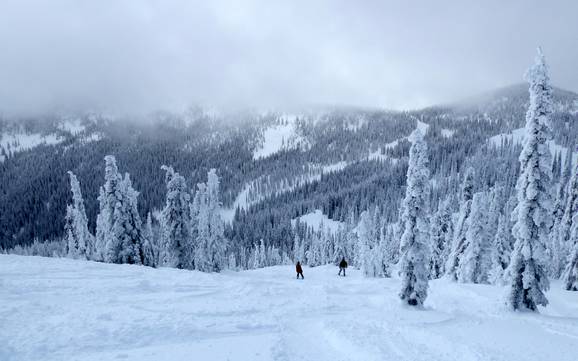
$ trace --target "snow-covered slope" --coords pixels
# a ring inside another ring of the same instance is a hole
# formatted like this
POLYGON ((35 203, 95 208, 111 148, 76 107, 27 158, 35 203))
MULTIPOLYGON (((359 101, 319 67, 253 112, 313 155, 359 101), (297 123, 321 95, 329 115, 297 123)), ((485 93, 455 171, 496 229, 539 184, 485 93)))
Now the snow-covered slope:
POLYGON ((293 225, 296 223, 297 219, 301 222, 312 228, 314 231, 318 231, 323 224, 324 230, 328 230, 332 233, 336 233, 338 231, 339 227, 344 225, 343 222, 333 220, 329 218, 320 210, 316 210, 291 221, 293 225))
POLYGON ((504 289, 492 286, 450 283, 444 280, 433 281, 425 310, 415 310, 402 306, 397 298, 399 279, 365 279, 358 271, 348 270, 348 277, 338 277, 335 267, 304 268, 305 280, 295 280, 293 266, 282 266, 251 271, 210 274, 172 269, 154 269, 137 266, 103 264, 72 260, 0 255, 0 360, 156 360, 313 360, 317 361, 426 360, 501 360, 508 361, 575 360, 578 335, 578 293, 564 292, 556 281, 548 294, 551 304, 539 314, 515 313, 504 310, 501 299, 504 289))
POLYGON ((255 160, 268 157, 282 150, 301 148, 305 148, 309 145, 307 139, 298 134, 295 124, 297 117, 293 115, 285 116, 279 118, 285 123, 276 125, 266 128, 263 132, 263 143, 254 151, 253 158, 255 160))
MULTIPOLYGON (((45 135, 37 133, 31 133, 19 132, 17 133, 12 133, 0 134, 0 150, 2 150, 9 156, 19 152, 31 149, 41 144, 52 145, 57 144, 63 141, 64 139, 54 134, 45 135)), ((0 154, 0 162, 4 160, 4 156, 0 154)))
POLYGON ((341 171, 349 164, 344 161, 334 163, 325 165, 315 164, 310 164, 306 173, 295 176, 291 179, 280 182, 267 183, 267 177, 261 177, 245 184, 243 188, 236 197, 231 207, 223 208, 221 214, 224 220, 228 222, 232 222, 237 208, 246 210, 251 206, 261 201, 270 196, 277 195, 291 191, 297 187, 316 181, 320 180, 323 174, 341 171))
MULTIPOLYGON (((504 133, 496 135, 490 138, 489 141, 493 146, 499 147, 506 143, 517 144, 522 144, 525 138, 526 133, 525 128, 521 128, 515 129, 508 133, 504 133)), ((558 153, 560 153, 562 157, 562 163, 564 163, 567 151, 567 148, 562 146, 558 144, 553 141, 549 141, 548 144, 552 156, 554 156, 558 153)), ((574 156, 573 161, 575 165, 576 163, 578 154, 574 153, 573 156, 574 156)))

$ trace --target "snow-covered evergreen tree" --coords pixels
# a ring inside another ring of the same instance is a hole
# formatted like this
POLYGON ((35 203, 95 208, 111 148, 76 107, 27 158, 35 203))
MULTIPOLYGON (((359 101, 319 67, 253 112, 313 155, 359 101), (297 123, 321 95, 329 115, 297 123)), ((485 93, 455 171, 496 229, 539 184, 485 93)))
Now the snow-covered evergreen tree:
POLYGON ((468 282, 475 283, 487 283, 491 265, 490 246, 486 226, 486 221, 488 214, 488 208, 486 192, 479 192, 474 194, 472 202, 468 228, 466 234, 464 253, 461 255, 457 271, 458 281, 466 283, 468 282))
POLYGON ((142 264, 144 256, 143 251, 142 225, 138 209, 138 192, 133 189, 131 180, 129 175, 125 173, 125 176, 119 184, 116 196, 117 200, 114 206, 112 221, 112 226, 106 246, 105 260, 110 263, 119 263, 142 264))
POLYGON ((556 192, 552 211, 553 219, 553 223, 549 238, 549 259, 550 263, 549 272, 550 276, 554 278, 559 278, 563 269, 567 254, 564 245, 565 238, 569 235, 568 221, 571 220, 571 216, 564 219, 565 211, 565 206, 568 196, 567 192, 572 173, 572 153, 573 147, 569 147, 565 161, 564 167, 561 171, 561 175, 556 187, 556 192), (563 228, 562 224, 566 225, 563 228))
POLYGON ((88 220, 86 214, 83 197, 80 188, 80 184, 76 176, 70 170, 69 173, 73 204, 67 207, 66 224, 66 232, 68 256, 74 258, 91 259, 95 251, 94 238, 88 229, 88 220))
POLYGON ((105 182, 104 186, 100 188, 98 200, 99 202, 99 213, 97 217, 96 239, 95 246, 95 252, 94 259, 98 261, 106 261, 105 256, 108 241, 112 235, 112 229, 114 209, 120 195, 119 189, 122 178, 118 171, 116 160, 114 156, 109 155, 105 157, 105 182))
POLYGON ((549 81, 548 70, 540 48, 538 54, 535 65, 531 67, 526 76, 530 84, 530 103, 526 117, 526 133, 520 158, 520 173, 516 186, 518 202, 513 214, 515 221, 513 233, 516 240, 508 272, 510 277, 510 288, 508 303, 513 310, 521 309, 536 310, 538 305, 546 306, 548 302, 544 292, 549 289, 549 284, 544 263, 545 255, 545 248, 548 232, 551 226, 551 201, 550 197, 551 157, 547 142, 551 138, 550 121, 549 117, 552 112, 552 88, 549 81))
POLYGON ((299 262, 303 263, 305 259, 305 254, 304 245, 299 236, 298 233, 295 233, 293 245, 294 258, 294 262, 299 262))
POLYGON ((554 223, 550 237, 552 265, 551 269, 553 277, 559 277, 564 268, 567 257, 571 249, 570 239, 574 216, 578 211, 578 167, 571 176, 566 188, 565 201, 564 209, 560 219, 560 213, 554 213, 554 223))
POLYGON ((403 231, 401 242, 401 248, 400 273, 402 284, 399 296, 405 302, 410 305, 422 305, 427 297, 428 282, 429 238, 429 229, 427 217, 427 208, 429 176, 427 147, 424 136, 418 128, 410 137, 412 144, 410 151, 407 179, 406 195, 403 201, 403 212, 401 220, 403 231))
POLYGON ((215 169, 211 169, 208 173, 208 179, 207 184, 202 183, 198 184, 198 188, 194 200, 195 208, 193 212, 196 218, 193 222, 196 235, 194 256, 195 264, 195 268, 204 272, 218 272, 225 268, 227 263, 226 252, 228 243, 224 235, 224 223, 221 217, 221 205, 219 191, 219 180, 215 169))
POLYGON ((306 252, 307 264, 313 267, 321 265, 323 262, 323 240, 320 232, 312 230, 310 240, 310 244, 309 248, 306 252))
POLYGON ((451 242, 453 234, 453 227, 451 210, 450 205, 450 200, 448 199, 441 203, 439 208, 432 218, 430 226, 431 247, 430 260, 430 278, 435 279, 440 278, 444 273, 446 258, 449 253, 449 249, 451 246, 451 242))
POLYGON ((360 217, 360 222, 357 228, 357 232, 359 245, 359 250, 360 266, 363 272, 366 277, 378 277, 382 275, 382 259, 376 232, 376 228, 374 223, 375 219, 368 211, 363 211, 360 217))
POLYGON ((184 269, 194 269, 195 265, 193 256, 194 254, 194 244, 190 236, 190 221, 189 216, 190 208, 189 206, 190 196, 187 189, 185 178, 168 166, 160 167, 166 172, 165 179, 167 189, 165 206, 162 211, 160 219, 161 223, 161 239, 160 243, 162 248, 161 255, 161 263, 166 266, 184 269))
POLYGON ((147 215, 147 220, 145 225, 143 229, 143 264, 147 266, 154 267, 158 267, 159 263, 160 246, 158 241, 154 234, 152 227, 152 219, 150 211, 147 215))
POLYGON ((575 213, 571 232, 570 241, 572 245, 570 252, 567 258, 567 263, 563 273, 563 280, 565 289, 571 291, 578 291, 578 214, 575 213))
POLYGON ((497 231, 493 239, 491 251, 491 268, 489 276, 490 283, 500 284, 503 283, 504 272, 506 271, 510 262, 510 256, 512 251, 512 247, 510 234, 509 223, 506 215, 502 214, 499 219, 497 231))
POLYGON ((474 170, 470 166, 465 173, 461 192, 459 214, 454 229, 454 234, 451 251, 446 262, 446 274, 454 281, 458 279, 457 275, 457 271, 461 257, 465 250, 466 234, 468 226, 471 209, 471 205, 473 197, 474 181, 474 170))
POLYGON ((338 264, 343 257, 347 260, 351 260, 350 251, 347 242, 348 241, 345 229, 343 225, 340 225, 335 235, 335 240, 333 252, 330 262, 334 264, 338 264))

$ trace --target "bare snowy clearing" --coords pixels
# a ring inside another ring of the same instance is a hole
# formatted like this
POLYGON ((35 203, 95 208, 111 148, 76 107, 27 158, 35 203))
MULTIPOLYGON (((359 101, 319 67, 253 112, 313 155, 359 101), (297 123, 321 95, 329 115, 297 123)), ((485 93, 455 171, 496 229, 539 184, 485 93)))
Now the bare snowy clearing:
POLYGON ((178 359, 225 360, 429 360, 575 360, 578 337, 578 293, 564 292, 556 281, 548 295, 551 305, 540 309, 541 314, 513 313, 504 309, 502 297, 505 290, 496 286, 450 283, 445 280, 432 281, 425 310, 415 310, 401 305, 398 297, 399 279, 364 279, 358 271, 348 271, 348 278, 338 277, 336 267, 305 268, 305 280, 295 280, 293 266, 281 266, 251 271, 210 274, 172 269, 154 269, 137 266, 104 264, 72 260, 0 255, 0 360, 174 360, 178 359))
MULTIPOLYGON (((501 147, 505 143, 509 143, 521 145, 525 139, 526 133, 525 127, 512 130, 510 133, 502 133, 492 137, 489 140, 490 144, 496 147, 501 147)), ((564 164, 566 157, 568 151, 566 147, 561 146, 553 141, 548 141, 548 146, 553 157, 558 153, 560 153, 562 157, 562 164, 564 164)), ((574 152, 573 155, 573 164, 576 164, 578 160, 578 153, 574 152)))
POLYGON ((333 220, 327 217, 327 215, 323 214, 322 210, 316 210, 313 212, 309 213, 297 218, 292 220, 292 225, 296 225, 296 220, 299 219, 299 222, 305 223, 309 227, 311 227, 314 231, 318 231, 321 227, 323 225, 324 230, 328 231, 334 234, 338 231, 340 226, 344 226, 343 222, 333 220))

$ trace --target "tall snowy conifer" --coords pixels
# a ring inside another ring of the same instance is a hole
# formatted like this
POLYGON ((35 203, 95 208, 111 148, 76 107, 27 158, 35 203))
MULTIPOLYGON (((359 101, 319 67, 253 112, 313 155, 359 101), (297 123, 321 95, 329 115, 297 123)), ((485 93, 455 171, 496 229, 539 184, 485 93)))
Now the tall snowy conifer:
POLYGON ((158 243, 154 236, 152 228, 152 221, 151 214, 150 211, 147 215, 147 220, 145 225, 143 229, 143 264, 147 266, 154 267, 158 267, 159 263, 158 259, 159 251, 158 243))
POLYGON ((368 211, 364 211, 361 215, 357 232, 359 245, 358 248, 359 249, 360 265, 363 272, 366 277, 376 277, 380 276, 382 272, 382 268, 379 245, 376 232, 376 228, 374 223, 375 219, 368 211))
POLYGON ((452 247, 446 263, 446 273, 450 278, 450 279, 455 281, 458 279, 457 274, 460 258, 464 254, 466 243, 466 234, 468 226, 471 209, 471 205, 473 197, 474 181, 474 169, 470 167, 466 170, 462 186, 460 201, 460 205, 458 217, 454 230, 454 235, 452 247))
POLYGON ((143 246, 142 225, 138 209, 137 199, 139 193, 133 189, 130 177, 127 173, 120 183, 116 193, 117 200, 114 206, 111 231, 107 240, 105 258, 107 262, 116 263, 142 264, 144 256, 143 253, 143 246))
POLYGON ((569 241, 571 245, 570 252, 567 258, 567 263, 563 273, 563 277, 564 285, 565 289, 571 291, 578 291, 578 214, 574 214, 574 218, 571 232, 570 241, 569 241))
POLYGON ((516 240, 508 272, 510 279, 510 288, 508 303, 513 310, 521 309, 536 310, 538 305, 546 306, 548 302, 544 293, 549 287, 549 283, 546 273, 544 261, 545 257, 545 248, 548 232, 551 226, 551 206, 550 191, 551 169, 551 155, 547 143, 551 137, 550 122, 549 118, 552 112, 552 88, 549 82, 548 69, 542 52, 539 47, 535 65, 527 72, 526 77, 530 85, 530 103, 526 116, 526 135, 520 157, 520 173, 516 186, 518 202, 513 215, 515 222, 513 229, 513 233, 516 240))
POLYGON ((168 166, 160 167, 166 172, 165 177, 165 181, 167 189, 165 205, 161 214, 161 232, 162 264, 171 267, 186 269, 194 269, 193 256, 194 252, 193 243, 190 237, 190 221, 189 216, 190 208, 189 204, 190 198, 187 188, 185 178, 168 166))
POLYGON ((499 219, 497 231, 492 241, 491 256, 491 268, 489 276, 490 283, 502 284, 503 282, 504 273, 508 267, 510 260, 510 256, 512 251, 512 247, 510 234, 509 223, 506 215, 502 214, 499 219))
POLYGON ((68 256, 75 258, 91 259, 94 252, 94 238, 88 229, 88 222, 85 209, 84 202, 80 188, 80 184, 76 176, 69 170, 70 181, 72 196, 72 205, 67 208, 67 234, 68 256))
POLYGON ((490 247, 486 226, 486 218, 488 215, 487 193, 483 192, 479 192, 474 195, 472 202, 468 228, 466 233, 464 253, 460 256, 460 260, 457 271, 458 281, 466 283, 488 283, 488 274, 491 266, 490 247))
POLYGON ((94 259, 98 261, 106 261, 105 257, 107 243, 111 236, 113 220, 114 208, 120 194, 119 189, 122 178, 118 172, 115 156, 107 155, 105 158, 105 182, 104 186, 100 188, 98 200, 99 202, 99 213, 97 217, 96 239, 95 248, 95 255, 94 259))
POLYGON ((400 264, 400 273, 402 284, 399 297, 409 305, 422 306, 427 296, 428 283, 429 237, 427 215, 428 186, 429 178, 427 147, 422 133, 418 128, 410 137, 412 144, 410 151, 407 179, 406 195, 403 201, 403 212, 401 220, 401 225, 403 230, 400 248, 401 257, 400 264))
POLYGON ((228 246, 227 241, 224 235, 224 224, 220 212, 221 208, 219 184, 219 180, 215 169, 211 169, 208 173, 208 179, 206 184, 202 183, 198 184, 198 188, 194 200, 194 207, 193 213, 196 219, 193 222, 193 228, 196 234, 194 258, 195 262, 195 268, 201 271, 208 272, 219 272, 224 269, 227 263, 226 251, 228 246))
POLYGON ((446 200, 441 203, 438 210, 433 216, 430 227, 430 234, 431 238, 430 242, 431 246, 430 261, 430 278, 435 279, 440 278, 443 274, 447 255, 451 246, 451 241, 453 233, 453 228, 452 217, 449 200, 446 200))
POLYGON ((569 207, 567 215, 565 207, 567 200, 571 198, 575 199, 576 195, 575 190, 569 188, 569 184, 576 185, 576 178, 572 178, 572 157, 574 146, 569 146, 565 160, 565 165, 556 189, 556 196, 553 208, 553 225, 550 234, 550 275, 554 278, 559 278, 563 270, 567 255, 566 239, 571 235, 569 231, 572 220, 573 213, 571 212, 572 206, 569 207), (569 194, 574 193, 574 196, 569 196, 569 194))

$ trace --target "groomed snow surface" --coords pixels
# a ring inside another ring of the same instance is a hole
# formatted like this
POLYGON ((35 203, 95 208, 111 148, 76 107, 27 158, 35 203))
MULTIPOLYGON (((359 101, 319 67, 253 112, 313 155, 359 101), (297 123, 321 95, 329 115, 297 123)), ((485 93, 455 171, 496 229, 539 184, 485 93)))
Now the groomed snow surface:
POLYGON ((564 292, 556 281, 548 295, 551 305, 536 314, 508 312, 502 304, 503 287, 451 283, 445 280, 432 281, 425 310, 417 310, 401 305, 398 297, 399 279, 364 279, 358 271, 348 270, 348 277, 338 277, 336 267, 304 268, 305 280, 295 280, 293 266, 281 266, 251 271, 210 274, 172 269, 155 269, 139 266, 103 264, 76 260, 0 255, 0 360, 212 360, 300 360, 304 361, 439 360, 533 360, 576 360, 578 340, 578 293, 564 292))

